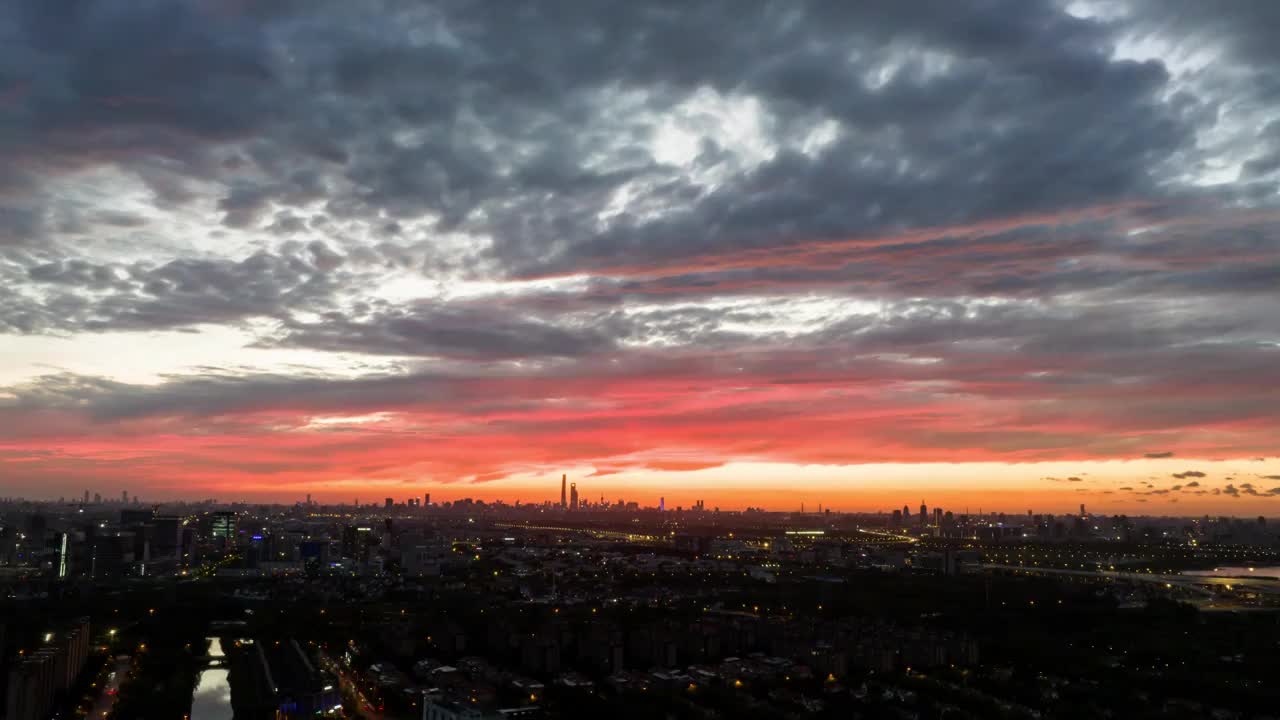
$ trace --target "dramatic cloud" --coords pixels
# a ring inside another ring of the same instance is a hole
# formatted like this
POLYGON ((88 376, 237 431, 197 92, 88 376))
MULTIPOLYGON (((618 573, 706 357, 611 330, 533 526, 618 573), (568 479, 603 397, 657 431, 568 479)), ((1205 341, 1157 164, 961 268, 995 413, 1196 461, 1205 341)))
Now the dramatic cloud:
MULTIPOLYGON (((629 2, 266 2, 74 3, 15 0, 0 8, 0 377, 0 458, 18 493, 73 488, 93 478, 214 487, 283 477, 341 488, 355 482, 482 481, 588 466, 599 478, 646 477, 742 462, 840 466, 864 463, 1128 461, 1125 490, 1144 477, 1206 478, 1172 464, 1273 455, 1280 418, 1280 130, 1273 4, 1245 3, 1230 13, 1190 1, 1129 0, 1106 8, 1047 0, 796 3, 713 0, 685 7, 629 2)), ((1037 472, 1091 493, 1099 478, 1066 465, 1037 472)), ((1239 483, 1227 495, 1268 495, 1239 483)))

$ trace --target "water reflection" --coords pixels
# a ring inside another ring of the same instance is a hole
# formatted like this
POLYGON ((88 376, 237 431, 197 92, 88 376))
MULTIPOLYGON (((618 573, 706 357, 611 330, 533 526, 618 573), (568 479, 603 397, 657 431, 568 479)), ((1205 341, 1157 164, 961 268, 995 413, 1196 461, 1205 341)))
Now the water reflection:
POLYGON ((1261 578, 1280 579, 1280 566, 1221 566, 1210 570, 1202 570, 1186 571, 1186 575, 1225 577, 1232 578, 1261 578))
MULTIPOLYGON (((210 667, 200 672, 197 681, 192 700, 191 720, 232 720, 234 715, 231 703, 231 692, 228 677, 228 670, 222 667, 210 667)), ((211 662, 218 663, 225 658, 219 638, 212 638, 207 657, 211 662)))

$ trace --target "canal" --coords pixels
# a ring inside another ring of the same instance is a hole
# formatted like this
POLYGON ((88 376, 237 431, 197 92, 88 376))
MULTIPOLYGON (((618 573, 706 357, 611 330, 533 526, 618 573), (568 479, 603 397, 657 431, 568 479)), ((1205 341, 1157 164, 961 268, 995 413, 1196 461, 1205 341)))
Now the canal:
POLYGON ((190 720, 232 720, 234 716, 229 678, 229 671, 226 665, 226 657, 219 638, 210 638, 206 667, 199 672, 193 694, 190 720))

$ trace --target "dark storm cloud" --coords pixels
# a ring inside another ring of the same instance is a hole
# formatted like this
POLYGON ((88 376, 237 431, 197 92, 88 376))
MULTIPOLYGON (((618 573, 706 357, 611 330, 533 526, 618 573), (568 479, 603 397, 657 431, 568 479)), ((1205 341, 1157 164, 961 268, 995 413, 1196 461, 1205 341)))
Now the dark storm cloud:
MULTIPOLYGON (((1159 196, 1160 164, 1190 142, 1201 119, 1189 98, 1164 103, 1169 77, 1160 64, 1112 60, 1112 27, 1072 17, 1050 2, 936 3, 926 12, 905 12, 889 1, 837 6, 707 3, 675 13, 645 3, 520 3, 503 9, 448 2, 419 9, 385 3, 372 13, 332 3, 212 12, 208 3, 176 3, 163 10, 126 2, 57 6, 25 1, 6 9, 21 41, 6 50, 34 75, 0 129, 0 139, 32 179, 108 162, 136 172, 164 203, 189 202, 186 180, 217 183, 223 223, 236 230, 261 226, 289 236, 303 230, 301 206, 318 203, 338 219, 431 218, 436 230, 460 230, 489 238, 489 272, 539 273, 609 268, 641 258, 652 265, 754 247, 794 248, 808 242, 1159 196), (821 120, 834 122, 833 142, 813 152, 782 148, 759 164, 745 163, 745 149, 704 138, 695 170, 716 175, 714 182, 658 161, 646 150, 657 122, 699 91, 760 100, 766 141, 785 141, 821 120), (624 189, 634 200, 610 216, 601 215, 624 189), (141 41, 165 26, 164 42, 141 41), (631 96, 623 118, 614 106, 631 96)), ((598 295, 689 297, 773 288, 887 294, 1040 295, 1109 289, 1121 297, 1214 292, 1267 292, 1280 278, 1273 267, 1245 261, 1275 249, 1274 237, 1259 233, 1253 247, 1213 243, 1219 259, 1239 255, 1242 263, 1160 268, 1185 253, 1188 261, 1207 252, 1195 239, 1167 243, 1157 259, 1107 227, 1082 227, 1080 238, 1013 232, 976 247, 967 238, 942 237, 847 257, 832 268, 805 264, 786 272, 764 269, 602 288, 598 295), (1078 261, 1089 256, 1114 258, 1109 269, 1078 261)), ((38 195, 0 215, 0 236, 29 238, 47 232, 38 195)))
POLYGON ((1280 187, 1280 123, 1264 121, 1275 115, 1272 107, 1280 98, 1280 81, 1276 78, 1280 63, 1280 52, 1274 38, 1274 29, 1280 22, 1280 7, 1268 0, 1242 0, 1230 4, 1229 11, 1223 12, 1212 4, 1186 0, 1136 0, 1123 21, 1125 32, 1140 41, 1157 40, 1181 51, 1222 53, 1208 67, 1196 73, 1200 81, 1223 102, 1229 102, 1233 113, 1264 118, 1255 136, 1237 138, 1229 149, 1246 157, 1238 178, 1240 195, 1273 197, 1280 187))
POLYGON ((907 13, 891 2, 809 6, 708 2, 675 11, 648 3, 515 3, 501 9, 450 1, 433 6, 286 4, 271 12, 211 13, 207 4, 43 3, 26 0, 5 9, 20 41, 4 52, 33 75, 19 79, 31 88, 5 121, 0 141, 35 175, 110 162, 143 171, 165 157, 169 171, 223 182, 225 222, 236 228, 257 224, 268 207, 325 195, 325 182, 302 194, 277 183, 246 185, 241 178, 250 169, 278 178, 309 173, 352 190, 328 197, 328 212, 347 217, 433 215, 441 227, 492 236, 494 258, 516 271, 607 266, 638 254, 651 259, 1057 209, 1155 194, 1158 164, 1188 142, 1194 126, 1184 101, 1163 103, 1168 75, 1159 64, 1112 60, 1107 25, 1069 17, 1055 3, 1023 0, 972 5, 939 1, 907 13), (640 146, 652 136, 654 120, 701 90, 760 99, 772 140, 790 137, 821 119, 837 124, 835 141, 812 155, 784 148, 758 166, 742 165, 743 148, 705 144, 700 161, 721 176, 712 184, 658 163, 640 146), (251 139, 244 165, 213 157, 221 143, 251 139), (624 186, 637 199, 602 225, 601 214, 624 186), (612 117, 619 92, 635 95, 633 118, 612 117))
POLYGON ((236 18, 213 18, 200 11, 198 3, 56 2, 18 0, 0 9, 0 23, 10 30, 0 54, 8 81, 21 83, 28 91, 0 111, 0 147, 11 160, 0 173, 8 178, 33 179, 43 173, 58 173, 92 165, 158 156, 180 163, 194 161, 205 143, 244 137, 264 121, 273 80, 266 37, 259 27, 236 18))
POLYGON ((179 258, 158 266, 145 263, 100 265, 78 260, 68 260, 32 266, 27 271, 28 287, 43 292, 39 298, 15 293, 0 296, 0 330, 22 334, 81 331, 158 330, 213 323, 233 323, 256 317, 279 317, 295 310, 327 310, 330 298, 342 284, 339 269, 344 259, 319 241, 305 246, 296 244, 276 253, 258 252, 242 260, 179 258))
POLYGON ((575 357, 612 350, 616 347, 615 339, 594 323, 571 327, 530 316, 510 313, 506 309, 469 306, 453 307, 442 304, 437 306, 425 305, 415 308, 389 308, 354 320, 336 312, 326 315, 320 322, 310 323, 291 321, 284 325, 284 335, 274 340, 264 341, 264 345, 274 347, 300 347, 323 350, 378 354, 485 359, 508 359, 554 357, 575 357))

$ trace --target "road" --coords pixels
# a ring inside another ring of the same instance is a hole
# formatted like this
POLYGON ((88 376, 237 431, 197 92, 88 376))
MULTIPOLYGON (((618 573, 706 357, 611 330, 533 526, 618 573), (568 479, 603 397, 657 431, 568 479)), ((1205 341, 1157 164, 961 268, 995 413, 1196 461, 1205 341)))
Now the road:
POLYGON ((116 702, 120 688, 127 675, 131 662, 131 655, 115 656, 108 674, 108 678, 87 718, 103 718, 109 715, 116 702))
POLYGON ((386 716, 378 711, 360 688, 352 674, 322 650, 318 654, 322 667, 338 677, 344 699, 356 706, 358 716, 370 720, 388 720, 386 716))

